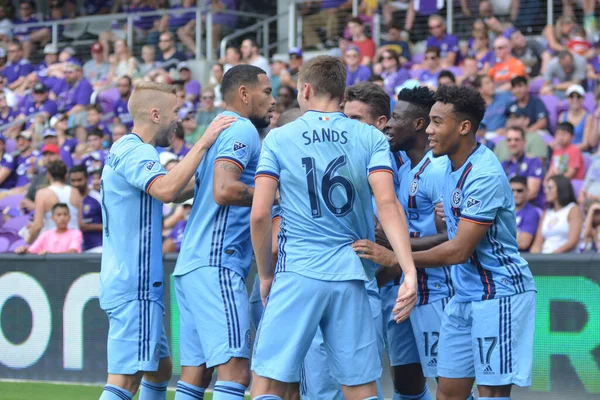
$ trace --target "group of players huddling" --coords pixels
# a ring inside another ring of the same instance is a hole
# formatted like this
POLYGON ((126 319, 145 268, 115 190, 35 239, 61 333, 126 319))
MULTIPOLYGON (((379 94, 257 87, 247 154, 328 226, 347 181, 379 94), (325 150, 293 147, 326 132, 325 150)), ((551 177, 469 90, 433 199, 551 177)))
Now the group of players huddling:
POLYGON ((485 102, 477 92, 467 87, 439 87, 437 94, 424 87, 401 90, 390 117, 390 100, 382 88, 368 82, 345 88, 346 70, 340 60, 322 55, 307 62, 300 71, 297 98, 301 111, 286 111, 261 144, 257 129, 268 126, 275 103, 268 77, 262 69, 245 64, 231 68, 223 78, 222 93, 228 109, 215 119, 187 156, 169 174, 162 168, 155 146, 166 147, 178 123, 178 102, 171 85, 138 82, 128 104, 134 122, 133 131, 115 143, 105 163, 101 191, 104 228, 100 304, 109 317, 108 380, 100 399, 131 399, 141 385, 140 400, 165 399, 172 366, 163 323, 162 202, 194 200, 174 273, 174 288, 180 313, 180 353, 182 369, 175 400, 202 399, 216 368, 218 377, 213 394, 214 400, 242 400, 252 377, 251 397, 258 400, 305 399, 383 399, 379 383, 384 350, 390 358, 395 399, 432 399, 425 377, 438 379, 437 399, 462 400, 473 398, 473 382, 477 383, 480 399, 509 399, 512 385, 529 386, 531 379, 536 288, 526 261, 517 253, 515 204, 508 180, 493 152, 478 143, 475 134, 485 111, 485 102), (250 297, 245 284, 254 254, 259 272, 250 297), (252 347, 250 327, 253 321, 258 331, 252 347))

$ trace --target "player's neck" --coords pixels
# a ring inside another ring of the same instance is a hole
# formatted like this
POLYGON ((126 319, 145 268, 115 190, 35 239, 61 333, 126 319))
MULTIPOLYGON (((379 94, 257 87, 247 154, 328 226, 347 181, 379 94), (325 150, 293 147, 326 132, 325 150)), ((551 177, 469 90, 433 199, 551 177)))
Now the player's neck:
POLYGON ((155 134, 154 127, 148 124, 134 124, 131 131, 131 132, 138 136, 143 142, 149 144, 154 145, 155 139, 155 134))
POLYGON ((307 109, 302 111, 332 112, 339 112, 341 111, 339 106, 340 100, 332 100, 329 98, 312 98, 306 105, 307 109))
POLYGON ((474 135, 472 135, 461 142, 457 150, 452 154, 448 156, 451 161, 453 170, 457 170, 461 168, 474 151, 477 149, 478 143, 474 135))
POLYGON ((232 106, 227 105, 225 108, 226 111, 232 112, 237 114, 244 118, 248 119, 248 113, 241 107, 235 104, 230 105, 232 106))
POLYGON ((413 147, 409 150, 405 152, 409 158, 411 162, 411 168, 416 167, 421 161, 425 155, 428 150, 428 146, 417 141, 413 147))

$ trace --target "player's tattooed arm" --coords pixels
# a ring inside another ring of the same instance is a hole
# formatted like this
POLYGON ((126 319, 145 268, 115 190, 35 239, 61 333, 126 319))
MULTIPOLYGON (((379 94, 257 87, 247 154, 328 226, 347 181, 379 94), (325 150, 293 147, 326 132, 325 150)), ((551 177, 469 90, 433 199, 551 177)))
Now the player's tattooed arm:
POLYGON ((250 207, 252 204, 254 193, 254 188, 240 181, 242 170, 239 166, 230 161, 220 160, 215 163, 213 185, 213 195, 216 203, 222 206, 228 205, 250 207))

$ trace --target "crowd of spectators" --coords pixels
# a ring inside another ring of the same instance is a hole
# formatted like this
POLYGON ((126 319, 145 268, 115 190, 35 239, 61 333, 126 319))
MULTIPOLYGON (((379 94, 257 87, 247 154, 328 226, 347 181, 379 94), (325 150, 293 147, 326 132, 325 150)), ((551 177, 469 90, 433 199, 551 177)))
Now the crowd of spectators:
MULTIPOLYGON (((460 8, 462 15, 470 17, 471 29, 462 40, 448 33, 443 9, 426 9, 431 2, 387 2, 380 7, 386 24, 377 47, 373 38, 373 14, 378 2, 361 0, 359 17, 351 17, 351 1, 324 0, 306 2, 298 7, 305 24, 303 48, 290 48, 288 53, 265 58, 252 37, 230 45, 210 69, 210 79, 195 81, 192 62, 196 1, 182 0, 176 4, 158 0, 96 1, 79 10, 71 0, 50 0, 44 21, 123 11, 132 13, 167 8, 172 11, 162 16, 134 18, 135 43, 147 43, 136 51, 128 48, 122 25, 98 31, 86 57, 69 47, 49 44, 49 27, 20 29, 19 24, 40 20, 33 1, 20 1, 13 17, 10 7, 0 8, 0 211, 0 251, 33 252, 99 252, 102 246, 101 171, 111 145, 131 129, 133 122, 126 106, 134 84, 139 79, 175 83, 181 106, 179 114, 182 123, 169 148, 160 150, 161 162, 168 171, 185 155, 224 106, 219 88, 224 74, 230 68, 243 62, 263 68, 269 75, 278 104, 270 126, 276 126, 279 113, 295 106, 299 66, 313 54, 328 53, 341 58, 347 66, 347 86, 368 80, 384 87, 394 106, 396 93, 405 86, 425 85, 434 90, 441 85, 468 85, 477 89, 489 106, 478 132, 479 141, 495 151, 512 185, 517 209, 518 244, 522 251, 551 253, 598 250, 600 243, 600 187, 599 118, 600 38, 589 37, 595 26, 587 14, 580 20, 568 12, 534 38, 522 29, 518 10, 509 9, 504 19, 492 10, 498 2, 483 0, 472 10, 460 8), (430 34, 419 41, 410 29, 416 24, 427 25, 430 34), (38 63, 28 61, 33 53, 44 55, 38 63)), ((164 251, 178 251, 192 203, 164 205, 164 251)), ((235 28, 235 16, 214 14, 214 37, 220 38, 235 28)), ((216 9, 238 9, 237 0, 209 0, 216 9)))

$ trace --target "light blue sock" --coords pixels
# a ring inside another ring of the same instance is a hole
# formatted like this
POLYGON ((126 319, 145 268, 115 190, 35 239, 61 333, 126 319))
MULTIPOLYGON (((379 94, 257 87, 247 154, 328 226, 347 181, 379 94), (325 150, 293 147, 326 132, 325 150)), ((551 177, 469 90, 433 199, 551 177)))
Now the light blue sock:
POLYGON ((426 384, 423 390, 420 394, 414 395, 405 395, 401 394, 396 391, 394 391, 394 393, 393 400, 433 400, 433 398, 431 394, 427 385, 426 384))
POLYGON ((166 400, 168 381, 157 383, 150 382, 142 379, 140 390, 139 400, 166 400))
POLYGON ((213 400, 243 400, 244 398, 246 387, 240 384, 234 382, 222 381, 216 381, 213 394, 213 400))
POLYGON ((181 380, 177 382, 177 387, 175 396, 175 400, 203 400, 204 398, 205 388, 201 388, 182 381, 181 380))
POLYGON ((380 383, 380 379, 378 379, 374 382, 376 382, 377 393, 377 397, 379 400, 383 400, 384 398, 381 385, 380 383))
POLYGON ((265 394, 254 398, 253 400, 283 400, 281 397, 274 395, 269 394, 265 394))
POLYGON ((106 384, 99 400, 132 400, 133 394, 121 388, 114 385, 106 384))

